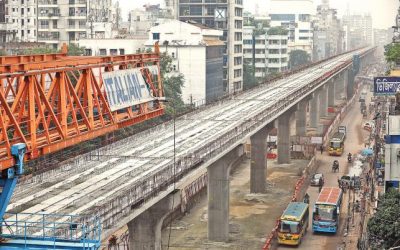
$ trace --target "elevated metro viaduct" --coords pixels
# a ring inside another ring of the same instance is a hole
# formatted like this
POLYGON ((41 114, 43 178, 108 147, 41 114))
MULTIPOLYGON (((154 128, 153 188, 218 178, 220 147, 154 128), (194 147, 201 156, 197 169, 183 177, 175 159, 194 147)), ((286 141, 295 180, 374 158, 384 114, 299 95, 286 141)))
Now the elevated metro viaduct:
MULTIPOLYGON (((208 219, 209 239, 215 241, 227 241, 229 237, 229 170, 234 159, 243 152, 243 144, 249 137, 252 143, 250 193, 262 193, 266 191, 266 136, 276 122, 278 126, 278 163, 286 163, 290 162, 289 123, 290 117, 297 112, 296 128, 300 136, 306 132, 305 107, 309 104, 311 111, 311 126, 321 133, 323 128, 319 118, 326 115, 328 105, 333 107, 335 100, 343 94, 350 98, 354 93, 354 76, 358 70, 372 55, 373 49, 366 48, 343 54, 315 64, 288 75, 266 86, 262 86, 232 97, 176 120, 176 125, 171 122, 91 153, 75 158, 75 164, 68 164, 68 175, 60 175, 59 180, 45 188, 41 188, 35 182, 27 186, 37 190, 35 197, 21 187, 15 199, 22 198, 10 204, 10 209, 17 209, 34 200, 38 200, 24 211, 48 211, 62 213, 71 213, 94 214, 101 218, 103 225, 103 236, 108 237, 117 229, 128 223, 131 248, 136 249, 161 249, 161 224, 172 208, 178 204, 179 194, 176 189, 183 188, 188 180, 204 169, 208 171, 208 219), (61 186, 74 184, 81 177, 81 183, 75 188, 59 191, 61 186), (66 202, 77 204, 71 208, 66 202)), ((36 215, 29 215, 26 219, 37 220, 36 215)))

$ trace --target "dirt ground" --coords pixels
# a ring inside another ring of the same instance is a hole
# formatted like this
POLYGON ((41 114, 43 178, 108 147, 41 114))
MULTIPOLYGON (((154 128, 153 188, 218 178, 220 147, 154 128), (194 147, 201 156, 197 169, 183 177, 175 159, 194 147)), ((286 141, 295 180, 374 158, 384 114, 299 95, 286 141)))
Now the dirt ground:
POLYGON ((271 231, 275 224, 276 220, 281 214, 291 199, 295 183, 301 175, 301 171, 307 166, 309 160, 293 160, 291 164, 277 166, 276 162, 269 161, 267 174, 268 190, 266 194, 259 194, 255 195, 249 194, 250 186, 250 159, 245 159, 234 171, 231 176, 230 191, 230 241, 227 243, 221 243, 209 242, 207 239, 207 197, 205 194, 197 204, 193 207, 188 215, 179 220, 173 222, 171 230, 167 228, 162 231, 162 244, 165 249, 168 247, 168 239, 171 231, 169 245, 169 249, 261 249, 265 241, 265 237, 271 231))

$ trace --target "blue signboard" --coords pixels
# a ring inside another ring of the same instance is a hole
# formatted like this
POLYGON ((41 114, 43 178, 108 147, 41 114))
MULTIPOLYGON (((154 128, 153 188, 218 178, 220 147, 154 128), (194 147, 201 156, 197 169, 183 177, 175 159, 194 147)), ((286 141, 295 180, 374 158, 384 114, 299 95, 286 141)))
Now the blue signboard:
POLYGON ((374 77, 374 95, 394 95, 398 92, 400 92, 400 77, 374 77))

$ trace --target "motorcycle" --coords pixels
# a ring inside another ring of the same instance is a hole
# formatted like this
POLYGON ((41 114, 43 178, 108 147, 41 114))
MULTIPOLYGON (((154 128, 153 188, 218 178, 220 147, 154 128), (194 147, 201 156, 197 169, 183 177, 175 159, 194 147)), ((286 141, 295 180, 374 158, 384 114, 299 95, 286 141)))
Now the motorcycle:
POLYGON ((332 172, 334 172, 339 171, 339 162, 336 160, 334 160, 332 167, 332 172))
POLYGON ((347 160, 348 158, 348 163, 351 163, 352 161, 352 156, 350 155, 349 154, 347 160))

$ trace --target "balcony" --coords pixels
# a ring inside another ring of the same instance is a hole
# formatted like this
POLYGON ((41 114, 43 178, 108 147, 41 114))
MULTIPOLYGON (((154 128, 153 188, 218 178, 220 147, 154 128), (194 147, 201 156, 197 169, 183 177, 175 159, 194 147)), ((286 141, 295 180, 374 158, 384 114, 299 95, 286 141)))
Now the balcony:
POLYGON ((86 0, 69 0, 69 5, 72 5, 81 7, 85 7, 87 3, 86 4, 86 0))
POLYGON ((69 25, 67 29, 65 30, 70 31, 86 31, 86 25, 69 25))
POLYGON ((38 3, 38 7, 57 7, 58 5, 58 1, 56 0, 39 0, 38 3))

